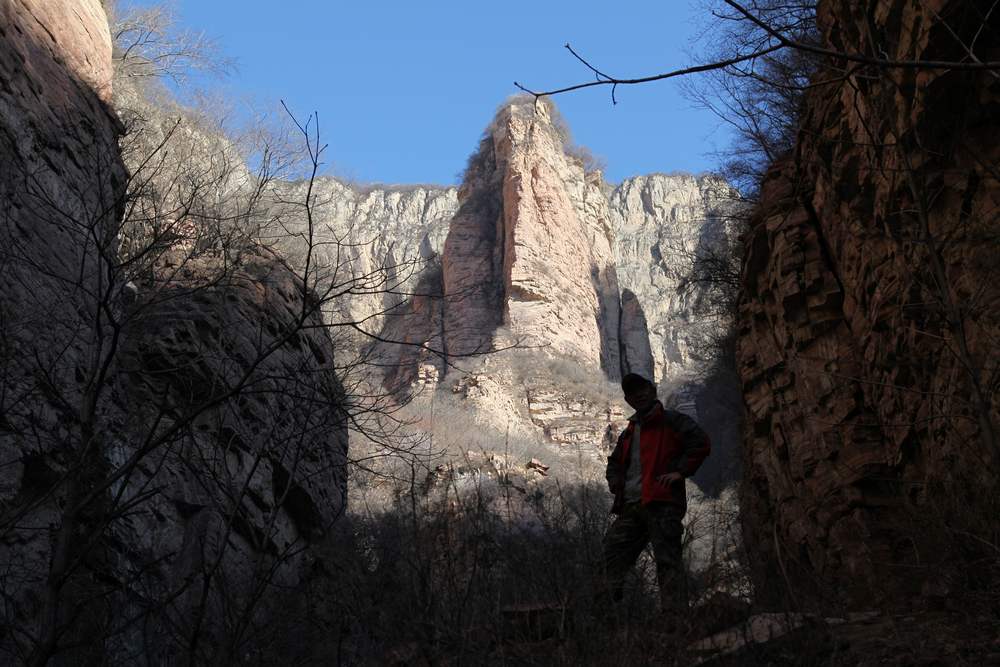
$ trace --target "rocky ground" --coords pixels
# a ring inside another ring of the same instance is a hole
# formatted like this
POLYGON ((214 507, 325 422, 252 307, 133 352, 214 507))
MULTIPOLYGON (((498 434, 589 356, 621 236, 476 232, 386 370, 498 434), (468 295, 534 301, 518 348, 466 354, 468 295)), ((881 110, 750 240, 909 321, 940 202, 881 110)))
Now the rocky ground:
MULTIPOLYGON (((591 635, 585 642, 578 635, 580 625, 594 620, 558 606, 538 604, 506 607, 502 632, 484 631, 476 638, 483 643, 468 652, 481 664, 552 665, 586 664, 591 665, 702 665, 710 667, 984 667, 1000 664, 1000 642, 988 617, 952 612, 920 612, 897 614, 858 611, 838 618, 783 612, 755 613, 709 635, 705 631, 724 616, 719 608, 695 608, 693 626, 679 634, 669 629, 659 617, 610 620, 588 629, 591 635), (709 613, 711 622, 697 625, 709 613)), ((400 665, 461 664, 463 659, 449 655, 446 648, 432 659, 418 643, 396 645, 381 656, 387 664, 400 665)))

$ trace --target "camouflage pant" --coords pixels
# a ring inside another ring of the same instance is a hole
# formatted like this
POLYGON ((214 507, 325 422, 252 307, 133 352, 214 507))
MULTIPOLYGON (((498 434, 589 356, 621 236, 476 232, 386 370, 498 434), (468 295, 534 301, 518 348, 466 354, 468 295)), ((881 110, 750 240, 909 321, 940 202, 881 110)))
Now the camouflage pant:
POLYGON ((661 607, 664 612, 682 613, 687 609, 687 583, 682 558, 683 510, 663 503, 643 506, 639 503, 628 503, 604 535, 604 563, 607 588, 615 602, 621 600, 624 579, 647 544, 652 543, 660 591, 661 607))

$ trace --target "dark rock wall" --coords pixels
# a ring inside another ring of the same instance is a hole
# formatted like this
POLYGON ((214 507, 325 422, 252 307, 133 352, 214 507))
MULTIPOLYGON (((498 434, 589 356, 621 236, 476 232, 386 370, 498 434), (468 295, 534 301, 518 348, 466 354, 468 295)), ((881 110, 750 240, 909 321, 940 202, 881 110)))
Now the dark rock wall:
MULTIPOLYGON (((112 293, 120 286, 108 284, 97 251, 119 220, 126 175, 117 150, 119 124, 107 105, 111 76, 111 46, 106 17, 98 0, 58 3, 29 0, 4 0, 0 5, 0 457, 0 563, 4 601, 0 625, 22 633, 5 632, 0 640, 0 662, 14 662, 13 650, 23 658, 44 641, 38 621, 48 610, 45 602, 56 532, 68 500, 67 487, 81 443, 82 414, 95 414, 95 348, 105 327, 94 319, 102 295, 112 293)), ((79 598, 80 592, 67 590, 67 596, 79 598)))
MULTIPOLYGON (((0 400, 0 439, 25 429, 25 423, 49 424, 58 420, 65 404, 77 401, 83 391, 76 378, 87 371, 87 347, 95 326, 87 312, 92 310, 103 279, 93 258, 100 237, 113 232, 120 216, 126 173, 117 152, 118 122, 105 103, 111 80, 111 49, 106 20, 99 2, 49 3, 26 0, 7 0, 0 5, 0 295, 0 360, 3 364, 2 380, 7 389, 0 400)), ((0 467, 0 485, 7 500, 22 469, 17 462, 0 467)), ((35 448, 42 452, 51 445, 49 436, 39 437, 35 448)))
MULTIPOLYGON (((304 596, 278 593, 302 590, 311 574, 312 548, 344 509, 346 438, 345 397, 334 370, 334 348, 317 314, 301 316, 310 301, 295 278, 274 259, 246 258, 239 269, 214 258, 178 263, 136 285, 118 250, 128 177, 117 148, 121 125, 109 107, 112 67, 110 34, 101 1, 3 0, 0 4, 0 566, 4 604, 0 610, 0 663, 110 664, 232 661, 233 651, 293 640, 307 615, 304 596)), ((300 655, 308 647, 272 644, 284 656, 300 655)))
POLYGON ((153 613, 150 621, 172 633, 132 639, 148 653, 167 654, 196 634, 202 635, 203 657, 228 655, 222 650, 232 631, 213 619, 245 613, 251 626, 266 627, 271 640, 294 641, 308 624, 305 595, 316 547, 332 530, 346 506, 346 431, 345 396, 333 367, 335 351, 317 313, 298 325, 302 303, 301 285, 288 270, 268 259, 253 258, 219 284, 205 284, 215 269, 213 260, 188 262, 169 284, 134 304, 121 357, 116 397, 125 414, 122 439, 112 458, 126 461, 150 441, 161 441, 129 479, 133 487, 159 490, 115 526, 113 540, 126 546, 118 565, 147 564, 138 586, 153 600, 172 600, 153 613), (275 601, 275 589, 288 590, 288 600, 275 601), (201 581, 216 568, 209 585, 201 581), (193 576, 197 584, 184 585, 193 576))
MULTIPOLYGON (((813 79, 833 81, 808 92, 794 152, 770 168, 753 221, 744 268, 738 327, 738 360, 746 411, 744 507, 748 532, 766 588, 815 593, 862 606, 927 590, 927 580, 944 581, 943 566, 955 564, 948 522, 974 529, 995 520, 997 486, 1000 343, 1000 282, 998 278, 1000 167, 1000 80, 990 73, 927 68, 857 69, 844 78, 845 62, 829 61, 813 79)), ((991 2, 883 0, 874 3, 820 2, 819 19, 828 44, 841 51, 882 54, 896 60, 969 60, 963 42, 985 61, 1000 60, 1000 17, 994 15, 980 31, 991 2)))

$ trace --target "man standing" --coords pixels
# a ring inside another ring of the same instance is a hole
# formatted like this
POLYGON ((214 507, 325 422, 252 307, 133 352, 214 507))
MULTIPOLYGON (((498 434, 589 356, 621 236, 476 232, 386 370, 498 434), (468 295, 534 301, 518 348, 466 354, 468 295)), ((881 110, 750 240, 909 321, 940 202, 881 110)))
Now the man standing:
POLYGON ((692 476, 710 452, 710 442, 704 431, 689 417, 676 411, 665 409, 657 398, 655 384, 642 376, 630 373, 622 379, 623 398, 635 410, 608 460, 606 477, 614 499, 612 511, 617 516, 604 537, 604 559, 607 584, 615 601, 621 600, 624 578, 648 542, 653 546, 663 612, 675 623, 680 622, 687 610, 686 576, 682 560, 682 519, 686 510, 685 478, 692 476))

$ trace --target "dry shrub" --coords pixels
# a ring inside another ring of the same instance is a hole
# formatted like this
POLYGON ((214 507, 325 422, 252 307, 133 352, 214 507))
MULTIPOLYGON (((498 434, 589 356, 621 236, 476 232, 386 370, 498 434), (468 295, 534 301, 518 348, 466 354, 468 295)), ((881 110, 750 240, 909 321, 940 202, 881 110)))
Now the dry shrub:
MULTIPOLYGON (((376 485, 372 477, 361 479, 339 535, 330 541, 322 561, 335 573, 325 605, 328 630, 324 645, 348 663, 401 664, 453 662, 471 664, 518 659, 526 652, 541 663, 598 664, 619 631, 637 633, 645 639, 608 658, 609 664, 625 657, 644 665, 649 651, 663 638, 657 608, 655 569, 651 552, 644 553, 629 580, 625 603, 613 609, 598 602, 602 565, 602 539, 609 522, 610 495, 602 481, 565 481, 536 472, 491 451, 431 468, 396 466, 393 480, 376 485)), ((708 589, 737 591, 733 581, 747 579, 721 560, 732 556, 733 540, 719 533, 732 525, 731 517, 713 507, 692 518, 688 548, 691 560, 702 559, 693 586, 696 601, 710 597, 708 589)))

